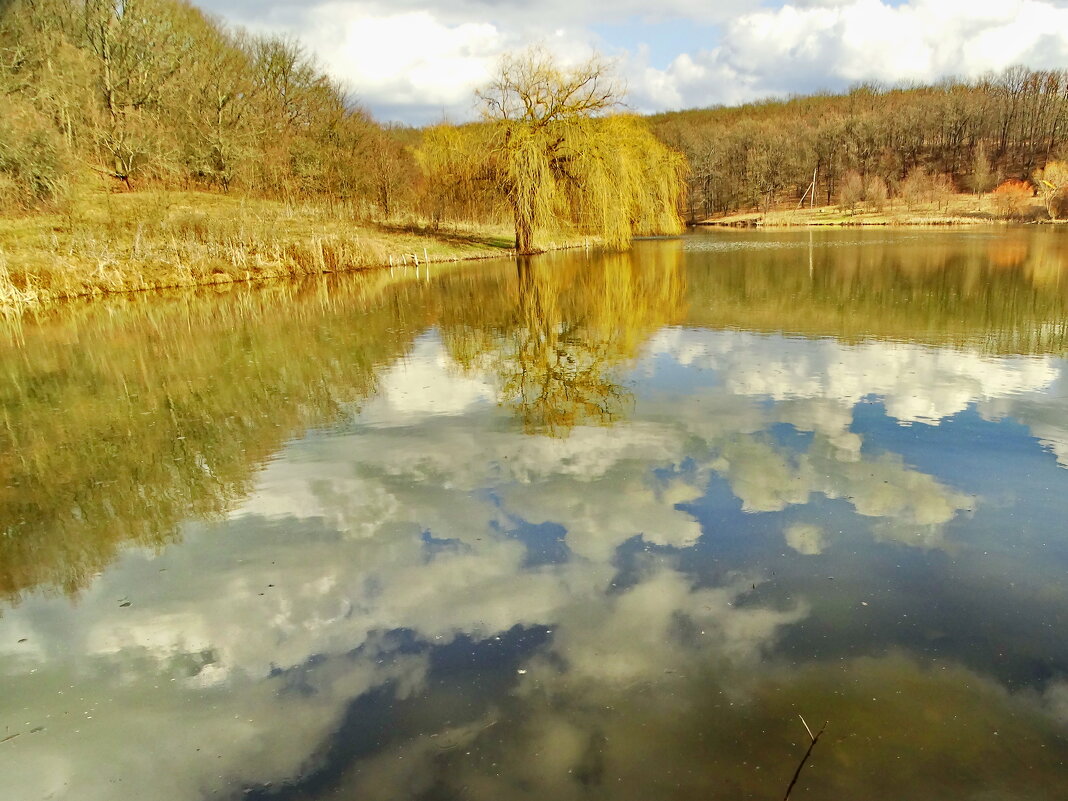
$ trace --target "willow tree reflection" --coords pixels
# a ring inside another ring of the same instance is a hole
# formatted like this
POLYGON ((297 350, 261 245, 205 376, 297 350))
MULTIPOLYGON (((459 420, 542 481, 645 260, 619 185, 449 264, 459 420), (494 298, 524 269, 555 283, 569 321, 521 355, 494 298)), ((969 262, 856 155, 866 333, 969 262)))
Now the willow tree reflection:
POLYGON ((608 425, 621 418, 631 405, 632 396, 620 379, 620 370, 637 355, 641 344, 657 329, 680 321, 685 313, 681 243, 675 242, 586 260, 568 256, 518 261, 515 281, 497 297, 498 309, 470 305, 444 313, 443 336, 453 358, 467 370, 489 371, 497 377, 501 402, 511 407, 527 432, 565 436, 576 424, 608 425))

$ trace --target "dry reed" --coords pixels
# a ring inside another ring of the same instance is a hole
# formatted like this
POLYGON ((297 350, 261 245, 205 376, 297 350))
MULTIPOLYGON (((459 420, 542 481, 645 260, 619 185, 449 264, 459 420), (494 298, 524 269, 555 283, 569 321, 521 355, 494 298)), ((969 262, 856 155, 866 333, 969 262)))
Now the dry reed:
POLYGON ((506 232, 485 226, 479 230, 432 228, 414 223, 403 226, 377 224, 359 218, 359 211, 341 203, 315 206, 188 192, 144 192, 121 195, 95 195, 82 200, 69 214, 0 219, 0 310, 10 316, 30 307, 69 298, 163 288, 239 282, 382 267, 405 254, 419 254, 419 261, 452 261, 501 255, 511 248, 506 232))

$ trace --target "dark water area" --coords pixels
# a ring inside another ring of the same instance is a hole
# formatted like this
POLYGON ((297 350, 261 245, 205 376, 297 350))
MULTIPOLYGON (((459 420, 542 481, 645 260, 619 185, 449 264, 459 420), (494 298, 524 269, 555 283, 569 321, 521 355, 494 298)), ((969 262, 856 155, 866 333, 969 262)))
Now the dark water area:
POLYGON ((630 254, 578 253, 213 291, 130 297, 73 306, 0 333, 0 797, 21 801, 596 799, 781 799, 814 731, 827 725, 790 796, 796 799, 1062 799, 1068 796, 1068 234, 1048 227, 953 231, 712 232, 638 244, 630 254))

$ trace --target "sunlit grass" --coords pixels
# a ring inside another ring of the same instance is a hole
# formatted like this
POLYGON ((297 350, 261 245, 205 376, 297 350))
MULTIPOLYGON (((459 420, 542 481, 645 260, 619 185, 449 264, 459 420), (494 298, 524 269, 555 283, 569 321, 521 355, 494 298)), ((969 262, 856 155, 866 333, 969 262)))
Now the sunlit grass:
MULTIPOLYGON (((801 226, 934 226, 987 224, 1005 222, 997 217, 993 198, 988 194, 982 197, 969 193, 958 193, 938 201, 907 203, 898 197, 877 207, 862 202, 854 209, 833 205, 776 208, 765 213, 761 211, 742 212, 710 218, 708 223, 720 225, 801 226)), ((1042 208, 1036 199, 1024 215, 1027 220, 1042 217, 1042 208)))
POLYGON ((80 193, 64 213, 0 218, 0 312, 15 313, 28 306, 69 298, 160 288, 241 282, 397 265, 491 257, 510 250, 514 240, 506 226, 438 225, 419 219, 366 220, 358 208, 344 202, 292 203, 203 192, 150 191, 115 193, 96 190, 80 193))

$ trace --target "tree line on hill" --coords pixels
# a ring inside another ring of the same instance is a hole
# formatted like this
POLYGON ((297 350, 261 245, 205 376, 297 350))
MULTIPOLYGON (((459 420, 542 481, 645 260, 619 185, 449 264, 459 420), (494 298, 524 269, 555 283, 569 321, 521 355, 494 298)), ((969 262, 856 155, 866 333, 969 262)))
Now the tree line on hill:
POLYGON ((1053 161, 1068 159, 1068 70, 1037 71, 1018 66, 974 81, 948 80, 938 85, 896 89, 864 84, 843 95, 822 94, 736 106, 666 113, 650 118, 655 134, 685 155, 691 168, 684 208, 690 219, 746 208, 766 208, 787 200, 823 205, 868 202, 877 204, 894 197, 930 200, 953 190, 983 193, 1008 180, 1031 182, 1048 190, 1036 173, 1053 161))
POLYGON ((231 30, 183 0, 0 0, 0 93, 5 108, 0 120, 0 199, 8 209, 58 205, 87 166, 129 188, 147 185, 236 189, 281 197, 324 195, 373 201, 389 211, 414 180, 415 165, 403 142, 404 133, 378 125, 348 97, 295 41, 231 30))
POLYGON ((483 94, 483 123, 418 130, 376 123, 295 41, 230 29, 184 0, 0 0, 0 212, 62 208, 87 172, 94 171, 120 189, 151 186, 235 191, 290 200, 319 198, 346 201, 367 216, 389 217, 399 211, 437 222, 460 219, 513 221, 521 250, 536 250, 532 230, 561 219, 620 244, 632 234, 673 230, 666 208, 678 192, 680 211, 691 220, 738 209, 768 208, 786 202, 877 206, 889 200, 930 201, 956 189, 985 192, 1009 180, 1001 198, 1008 214, 1038 187, 1053 217, 1068 213, 1068 71, 1034 71, 1019 67, 976 81, 893 89, 863 86, 850 92, 657 115, 645 120, 618 114, 618 96, 599 59, 572 70, 558 68, 536 50, 501 70, 525 68, 531 85, 510 90, 563 91, 588 68, 609 94, 591 106, 547 119, 520 119, 483 94), (649 128, 660 142, 685 157, 683 164, 648 135, 649 128))
POLYGON ((657 141, 637 117, 618 114, 618 88, 606 64, 597 57, 577 67, 563 67, 537 48, 503 61, 495 84, 482 96, 483 122, 456 127, 443 124, 426 132, 381 126, 360 110, 294 41, 228 29, 184 0, 7 0, 0 13, 0 94, 10 110, 0 120, 0 206, 9 209, 60 208, 86 167, 110 178, 121 189, 147 185, 241 191, 288 199, 328 198, 349 201, 366 216, 388 217, 400 208, 436 222, 461 218, 514 222, 518 252, 538 252, 537 235, 553 230, 599 235, 611 246, 625 246, 633 234, 678 232, 677 199, 681 192, 681 158, 657 141))

